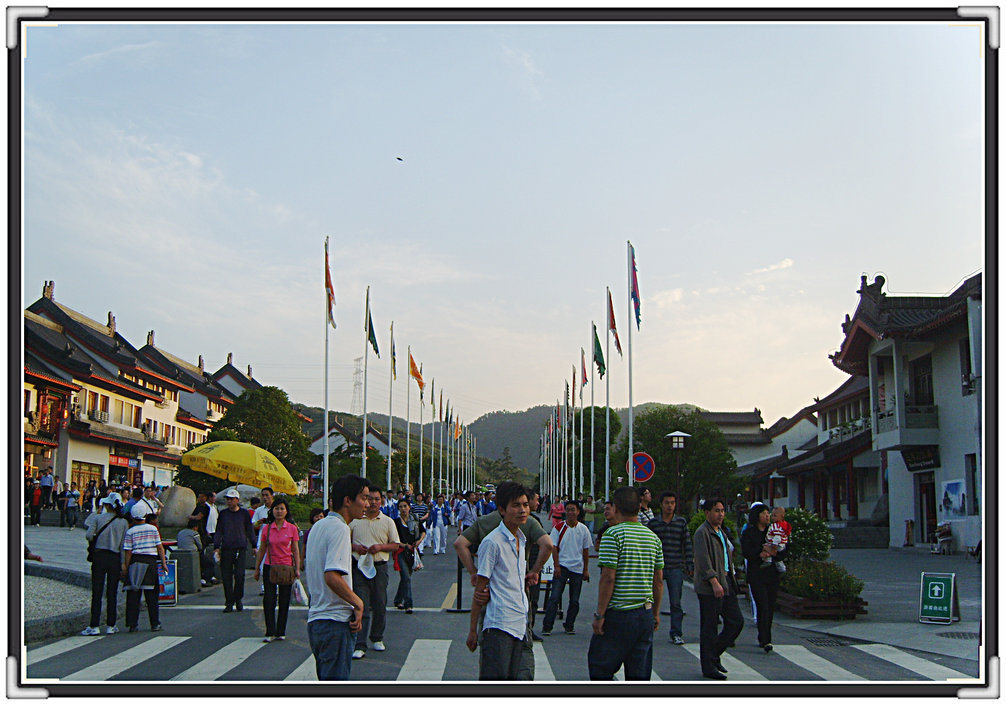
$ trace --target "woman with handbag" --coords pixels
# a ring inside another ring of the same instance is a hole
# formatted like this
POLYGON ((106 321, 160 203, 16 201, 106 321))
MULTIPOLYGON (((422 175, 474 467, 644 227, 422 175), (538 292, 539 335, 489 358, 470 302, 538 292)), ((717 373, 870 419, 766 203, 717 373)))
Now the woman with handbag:
POLYGON ((396 608, 405 610, 406 614, 413 614, 413 601, 411 585, 411 576, 416 564, 418 548, 424 539, 426 533, 423 525, 410 515, 411 507, 408 500, 403 499, 398 502, 399 517, 395 519, 400 541, 395 555, 400 577, 398 589, 394 601, 396 608))
POLYGON ((276 498, 260 531, 256 558, 255 581, 263 580, 265 589, 263 603, 266 627, 265 642, 284 640, 293 582, 300 576, 301 559, 299 537, 299 529, 289 520, 289 508, 285 498, 276 498), (278 595, 278 618, 277 613, 277 591, 278 595))

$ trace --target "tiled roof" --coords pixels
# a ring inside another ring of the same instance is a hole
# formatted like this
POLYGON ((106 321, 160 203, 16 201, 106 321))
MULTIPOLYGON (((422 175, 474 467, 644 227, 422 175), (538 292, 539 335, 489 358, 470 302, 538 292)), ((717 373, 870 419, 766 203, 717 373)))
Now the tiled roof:
POLYGON ((50 439, 35 435, 26 433, 24 435, 25 442, 54 447, 58 447, 58 443, 50 439))
POLYGON ((771 439, 765 431, 760 431, 756 434, 734 433, 724 433, 723 436, 728 445, 762 445, 771 443, 771 439))
POLYGON ((856 397, 864 393, 868 394, 869 386, 869 378, 856 375, 848 379, 834 391, 810 407, 813 411, 818 411, 829 408, 840 402, 856 397))
POLYGON ((715 412, 705 411, 699 412, 701 417, 718 425, 747 424, 755 424, 760 426, 763 422, 761 413, 757 408, 752 412, 715 412))
POLYGON ((872 433, 864 432, 838 443, 833 443, 831 439, 825 441, 808 451, 792 459, 790 463, 781 468, 780 472, 785 475, 795 474, 810 469, 830 466, 847 458, 872 448, 872 433))

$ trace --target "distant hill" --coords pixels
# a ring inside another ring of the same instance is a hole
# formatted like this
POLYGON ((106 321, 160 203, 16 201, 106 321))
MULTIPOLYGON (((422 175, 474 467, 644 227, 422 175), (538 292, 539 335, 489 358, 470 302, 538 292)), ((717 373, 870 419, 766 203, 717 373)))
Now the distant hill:
MULTIPOLYGON (((540 435, 552 409, 552 405, 539 405, 520 411, 493 411, 468 424, 477 440, 478 455, 483 458, 498 459, 503 455, 504 448, 509 448, 514 465, 533 474, 538 472, 538 447, 540 435)), ((304 423, 304 432, 313 440, 323 433, 324 409, 293 403, 294 408, 312 419, 311 423, 304 423)), ((362 417, 342 412, 330 411, 330 420, 338 420, 345 427, 356 433, 360 433, 362 428, 362 417)), ((393 444, 404 449, 406 420, 395 416, 393 422, 393 444)), ((627 434, 628 408, 612 409, 622 422, 622 431, 617 438, 611 439, 614 446, 622 436, 627 434)), ((387 427, 387 415, 368 412, 368 420, 383 432, 387 427)), ((648 402, 635 406, 635 416, 640 415, 651 409, 670 405, 656 402, 648 402)), ((428 450, 432 426, 436 425, 436 433, 439 434, 439 424, 425 423, 422 433, 428 450)), ((418 441, 420 432, 418 423, 412 422, 413 445, 418 441)), ((693 404, 676 404, 680 408, 689 410, 701 409, 693 404)), ((585 422, 584 434, 589 434, 589 426, 585 422)), ((603 433, 603 425, 594 432, 603 433)))

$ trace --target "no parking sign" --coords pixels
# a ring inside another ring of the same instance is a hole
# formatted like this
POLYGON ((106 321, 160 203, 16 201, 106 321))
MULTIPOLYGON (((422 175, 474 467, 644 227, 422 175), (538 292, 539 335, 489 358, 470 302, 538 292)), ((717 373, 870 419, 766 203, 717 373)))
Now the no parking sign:
POLYGON ((652 457, 648 454, 644 452, 637 452, 633 454, 631 464, 632 468, 630 471, 630 463, 627 462, 627 472, 632 472, 632 478, 634 482, 641 483, 649 481, 653 476, 655 472, 655 463, 652 457))

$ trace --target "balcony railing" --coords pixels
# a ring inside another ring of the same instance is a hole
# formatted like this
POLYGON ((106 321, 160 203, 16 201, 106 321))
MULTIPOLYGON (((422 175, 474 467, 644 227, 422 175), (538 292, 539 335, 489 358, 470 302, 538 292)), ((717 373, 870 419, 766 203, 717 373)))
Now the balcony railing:
MULTIPOLYGON (((938 407, 933 405, 905 405, 906 416, 904 427, 914 429, 938 429, 938 407)), ((877 412, 877 433, 881 434, 898 430, 896 409, 893 407, 877 412)))
POLYGON ((829 439, 840 442, 859 434, 869 429, 869 417, 865 417, 846 422, 829 430, 829 439))
POLYGON ((103 423, 107 423, 109 419, 109 413, 106 411, 94 410, 89 411, 89 417, 93 420, 103 423))

